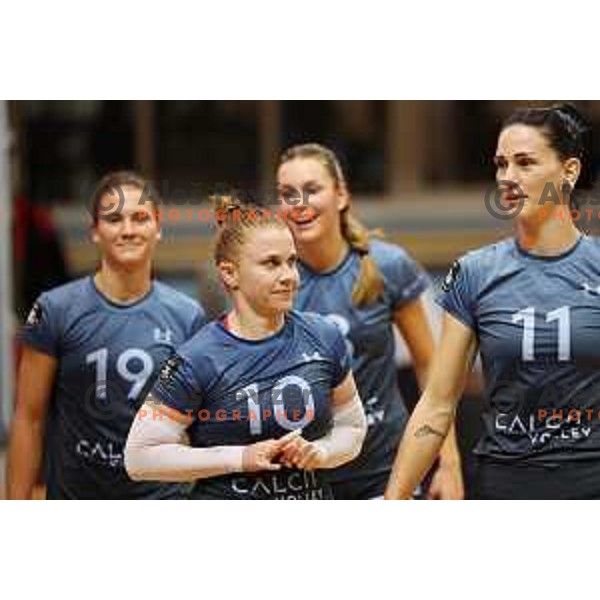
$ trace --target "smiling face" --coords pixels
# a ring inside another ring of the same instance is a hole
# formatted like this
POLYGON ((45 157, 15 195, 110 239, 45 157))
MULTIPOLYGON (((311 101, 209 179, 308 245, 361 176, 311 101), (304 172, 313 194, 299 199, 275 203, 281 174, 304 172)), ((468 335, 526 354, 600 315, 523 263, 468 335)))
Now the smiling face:
MULTIPOLYGON (((143 191, 136 186, 122 186, 124 203, 121 210, 105 216, 97 220, 92 231, 92 239, 99 247, 102 257, 109 265, 131 269, 145 266, 151 262, 155 247, 160 237, 160 229, 153 203, 139 202, 143 191)), ((108 198, 101 199, 101 203, 108 206, 115 199, 108 198)))
POLYGON ((579 172, 579 161, 573 157, 563 161, 549 141, 542 128, 521 124, 514 124, 505 128, 499 136, 495 159, 497 181, 507 180, 516 183, 519 188, 503 188, 502 199, 505 205, 510 207, 521 201, 521 193, 525 203, 517 219, 525 220, 540 217, 539 211, 544 210, 547 214, 553 206, 552 199, 555 195, 553 190, 552 196, 543 192, 548 184, 554 187, 562 205, 563 201, 562 186, 565 181, 569 181, 573 187, 579 172), (541 198, 549 199, 545 204, 540 203, 541 198))
POLYGON ((287 213, 290 228, 298 245, 306 243, 326 241, 333 231, 339 232, 341 227, 340 212, 348 206, 349 199, 347 194, 319 160, 315 158, 295 158, 284 163, 279 167, 277 175, 279 189, 284 211, 287 213), (308 201, 307 205, 297 204, 295 208, 286 202, 286 195, 299 194, 308 201))
POLYGON ((249 307, 255 314, 269 318, 278 315, 291 309, 299 281, 295 244, 291 233, 287 227, 275 226, 263 226, 245 230, 243 243, 239 246, 234 257, 230 260, 222 260, 218 265, 221 276, 239 308, 249 307))

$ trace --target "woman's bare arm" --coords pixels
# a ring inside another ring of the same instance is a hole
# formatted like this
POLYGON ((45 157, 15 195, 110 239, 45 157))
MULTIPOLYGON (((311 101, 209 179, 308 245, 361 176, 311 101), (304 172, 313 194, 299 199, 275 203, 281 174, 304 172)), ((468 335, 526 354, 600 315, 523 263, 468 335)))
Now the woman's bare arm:
MULTIPOLYGON (((410 352, 421 394, 426 388, 434 352, 434 340, 429 321, 423 294, 419 298, 401 307, 394 315, 394 321, 405 341, 410 352)), ((455 424, 454 420, 440 450, 438 467, 433 475, 429 490, 428 497, 434 499, 464 499, 464 489, 460 453, 458 448, 455 424)))
POLYGON ((7 479, 8 499, 31 499, 34 487, 38 481, 42 461, 44 434, 48 408, 58 364, 57 359, 25 345, 21 355, 17 385, 17 399, 15 412, 11 428, 8 453, 7 479))
POLYGON ((472 330, 448 313, 444 314, 441 340, 434 357, 427 385, 410 419, 398 451, 385 495, 387 499, 409 498, 435 460, 452 425, 457 407, 477 346, 476 336, 472 330))

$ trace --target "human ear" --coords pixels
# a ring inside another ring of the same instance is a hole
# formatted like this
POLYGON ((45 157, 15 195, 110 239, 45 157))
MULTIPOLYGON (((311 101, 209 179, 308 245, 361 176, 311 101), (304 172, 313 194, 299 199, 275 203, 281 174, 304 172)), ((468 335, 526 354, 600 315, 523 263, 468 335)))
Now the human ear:
POLYGON ((564 161, 563 168, 563 178, 564 182, 570 185, 571 189, 574 188, 581 171, 581 162, 578 158, 572 157, 564 161))
POLYGON ((221 261, 217 266, 220 278, 223 283, 228 290, 235 290, 239 287, 237 270, 233 262, 229 261, 221 261))
POLYGON ((348 208, 350 201, 350 196, 345 182, 340 182, 337 186, 337 207, 340 212, 348 208))
POLYGON ((99 236, 97 230, 96 225, 92 225, 89 231, 89 234, 91 239, 93 243, 98 244, 99 242, 99 236))

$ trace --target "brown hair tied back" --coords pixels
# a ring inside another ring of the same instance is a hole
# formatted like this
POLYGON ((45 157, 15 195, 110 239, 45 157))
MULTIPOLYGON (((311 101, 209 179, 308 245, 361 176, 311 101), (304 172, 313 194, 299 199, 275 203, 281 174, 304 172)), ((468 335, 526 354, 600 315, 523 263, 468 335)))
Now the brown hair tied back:
POLYGON ((239 257, 241 249, 251 231, 266 227, 286 229, 287 225, 285 220, 280 216, 267 208, 251 203, 243 203, 236 199, 229 196, 211 197, 214 203, 216 221, 218 229, 214 253, 214 260, 217 265, 224 261, 236 262, 239 257))
POLYGON ((352 292, 352 301, 357 306, 362 306, 372 303, 382 296, 384 289, 384 283, 380 272, 375 262, 370 255, 370 240, 374 237, 383 237, 380 231, 369 230, 352 214, 350 193, 340 164, 334 152, 322 145, 315 143, 308 143, 294 146, 286 150, 282 155, 280 161, 280 166, 295 159, 315 159, 323 166, 338 188, 348 194, 348 205, 340 213, 342 235, 351 248, 360 255, 361 263, 360 270, 352 292))

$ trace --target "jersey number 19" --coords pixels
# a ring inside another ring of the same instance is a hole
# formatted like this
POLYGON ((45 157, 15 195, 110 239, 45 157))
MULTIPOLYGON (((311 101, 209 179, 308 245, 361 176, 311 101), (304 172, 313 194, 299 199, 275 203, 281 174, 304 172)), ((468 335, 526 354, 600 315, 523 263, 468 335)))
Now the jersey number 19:
MULTIPOLYGON (((120 377, 132 384, 128 394, 128 400, 135 400, 144 387, 152 373, 154 368, 152 357, 148 353, 141 349, 137 348, 131 348, 122 352, 119 356, 116 363, 116 368, 120 377), (131 371, 131 362, 135 360, 141 361, 142 367, 139 371, 131 371)), ((96 364, 96 399, 103 400, 107 398, 107 374, 108 352, 108 348, 103 348, 91 353, 86 356, 86 364, 96 364)))

